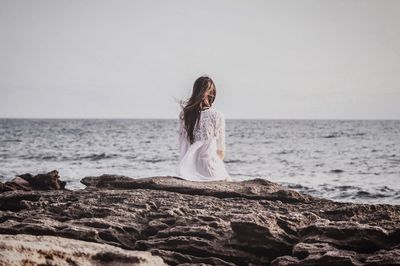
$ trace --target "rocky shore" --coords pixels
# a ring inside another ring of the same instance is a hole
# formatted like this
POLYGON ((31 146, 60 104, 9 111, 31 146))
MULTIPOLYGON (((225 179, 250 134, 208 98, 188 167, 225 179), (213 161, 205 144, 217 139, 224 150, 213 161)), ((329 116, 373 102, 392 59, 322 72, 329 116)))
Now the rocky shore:
POLYGON ((65 182, 60 181, 57 170, 47 174, 37 175, 24 174, 6 183, 0 183, 0 264, 31 265, 43 264, 64 265, 90 265, 94 264, 131 265, 251 265, 400 265, 400 206, 341 203, 302 194, 266 180, 258 179, 240 182, 193 182, 173 177, 156 177, 141 179, 133 179, 125 176, 105 175, 94 177, 85 177, 80 181, 88 187, 81 190, 65 190, 65 182))

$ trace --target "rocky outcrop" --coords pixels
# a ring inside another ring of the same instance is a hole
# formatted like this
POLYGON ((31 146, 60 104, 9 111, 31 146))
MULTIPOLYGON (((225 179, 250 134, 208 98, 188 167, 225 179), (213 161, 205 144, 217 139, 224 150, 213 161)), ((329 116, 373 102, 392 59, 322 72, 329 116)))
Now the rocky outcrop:
POLYGON ((146 265, 150 266, 159 265, 165 265, 160 257, 154 256, 148 252, 136 251, 129 251, 105 244, 101 244, 82 241, 59 237, 49 236, 36 236, 22 234, 18 235, 0 235, 0 265, 56 265, 60 266, 65 265, 102 265, 106 264, 111 265, 146 265))
POLYGON ((135 179, 123 176, 109 175, 103 175, 99 177, 85 177, 80 182, 89 187, 94 187, 104 189, 146 189, 159 190, 179 193, 184 194, 204 196, 211 196, 221 198, 244 198, 258 200, 278 200, 286 202, 307 202, 315 198, 283 187, 277 184, 264 179, 258 179, 240 182, 196 182, 190 181, 175 177, 170 177, 166 176, 149 178, 135 179))
POLYGON ((21 190, 25 191, 38 190, 58 190, 65 189, 66 182, 59 179, 59 175, 58 171, 54 170, 46 174, 39 174, 35 176, 29 173, 19 175, 15 177, 10 181, 3 183, 0 182, 0 193, 8 191, 14 191, 21 190))
POLYGON ((217 265, 397 265, 400 259, 400 206, 341 203, 314 197, 293 191, 274 183, 261 179, 238 182, 193 182, 174 177, 157 177, 138 179, 112 175, 104 175, 97 177, 86 177, 81 181, 88 187, 83 190, 67 191, 63 190, 41 191, 11 191, 0 194, 0 234, 13 234, 51 235, 111 245, 128 250, 149 251, 155 256, 160 256, 166 264, 175 265, 192 264, 217 265))
POLYGON ((274 260, 271 265, 289 266, 290 265, 357 265, 400 265, 400 249, 385 250, 385 249, 379 251, 372 254, 358 253, 352 250, 340 249, 326 243, 306 243, 302 242, 297 244, 293 247, 293 256, 281 256, 274 260))

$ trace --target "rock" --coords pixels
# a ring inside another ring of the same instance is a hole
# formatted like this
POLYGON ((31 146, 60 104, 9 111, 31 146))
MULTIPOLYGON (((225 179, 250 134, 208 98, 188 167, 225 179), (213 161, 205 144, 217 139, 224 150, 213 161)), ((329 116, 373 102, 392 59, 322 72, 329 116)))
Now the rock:
POLYGON ((17 191, 11 191, 7 193, 0 194, 0 210, 4 210, 17 211, 28 207, 28 202, 38 201, 40 198, 40 194, 32 192, 21 193, 17 191))
POLYGON ((285 256, 279 257, 272 262, 271 265, 276 266, 306 265, 347 265, 352 266, 369 265, 400 265, 400 249, 386 250, 379 250, 371 255, 363 253, 358 253, 354 251, 345 250, 341 250, 327 243, 302 243, 302 242, 295 245, 293 249, 293 256, 285 256))
POLYGON ((21 182, 17 182, 9 181, 8 182, 2 183, 0 181, 0 193, 8 191, 14 191, 18 190, 29 191, 32 189, 29 186, 21 185, 21 182))
POLYGON ((65 187, 66 182, 64 181, 60 181, 58 171, 54 170, 46 174, 39 174, 35 176, 30 175, 30 174, 21 175, 19 176, 27 181, 28 181, 33 190, 57 190, 64 189, 65 187))
POLYGON ((394 265, 400 260, 400 206, 345 203, 336 202, 299 193, 266 180, 258 179, 240 182, 193 182, 174 177, 158 177, 135 179, 123 176, 104 175, 97 177, 86 177, 82 181, 88 188, 80 190, 17 191, 0 193, 0 234, 19 234, 50 235, 110 245, 129 250, 149 251, 171 265, 270 265, 356 265, 394 265))
POLYGON ((294 256, 298 258, 305 258, 301 262, 302 264, 321 265, 346 265, 357 266, 362 265, 361 261, 363 256, 354 251, 348 250, 341 250, 335 248, 329 244, 325 243, 310 243, 312 244, 304 243, 299 243, 294 246, 293 251, 294 256))
POLYGON ((294 257, 290 256, 282 256, 275 259, 271 262, 271 266, 285 266, 300 265, 300 263, 298 259, 294 257))
POLYGON ((35 176, 29 173, 16 176, 12 180, 5 183, 0 183, 0 193, 8 191, 14 191, 21 190, 25 191, 38 190, 56 190, 65 189, 66 182, 59 179, 58 171, 54 170, 46 174, 39 174, 35 176))
POLYGON ((195 182, 186 180, 176 177, 157 177, 134 179, 125 176, 107 175, 103 175, 98 177, 85 177, 80 182, 87 186, 105 189, 148 189, 168 191, 192 195, 197 194, 197 195, 212 196, 220 198, 225 198, 240 197, 250 199, 263 200, 278 200, 286 202, 306 202, 317 198, 294 191, 272 182, 262 179, 256 179, 239 182, 228 182, 223 181, 211 182, 195 182))
POLYGON ((13 178, 10 182, 20 186, 29 187, 30 185, 30 183, 25 179, 19 176, 17 176, 13 178))
POLYGON ((149 252, 137 251, 129 251, 106 244, 99 244, 59 237, 49 236, 36 236, 22 234, 18 235, 0 235, 0 265, 105 265, 147 265, 151 266, 156 265, 165 265, 160 257, 151 255, 149 252))
POLYGON ((318 242, 329 243, 344 249, 368 253, 382 249, 389 248, 395 244, 389 237, 389 233, 384 229, 378 226, 373 226, 366 224, 361 224, 356 222, 344 221, 333 221, 323 220, 325 221, 318 222, 302 228, 299 231, 302 240, 306 242, 318 242))
POLYGON ((359 260, 362 260, 362 256, 353 251, 343 250, 339 250, 329 244, 325 243, 297 243, 293 248, 293 253, 294 257, 286 256, 280 257, 272 261, 271 265, 276 266, 303 265, 332 265, 355 266, 359 266, 364 264, 359 260))
POLYGON ((365 259, 365 264, 369 266, 370 265, 400 265, 400 249, 394 249, 392 250, 381 250, 377 252, 376 252, 372 255, 367 257, 366 261, 365 259))

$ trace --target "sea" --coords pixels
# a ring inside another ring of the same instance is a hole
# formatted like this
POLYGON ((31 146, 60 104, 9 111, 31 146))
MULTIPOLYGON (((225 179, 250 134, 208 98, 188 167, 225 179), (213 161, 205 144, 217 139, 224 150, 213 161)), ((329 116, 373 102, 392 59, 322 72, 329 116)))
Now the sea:
MULTIPOLYGON (((237 181, 261 178, 276 182, 295 190, 317 196, 344 202, 400 204, 400 121, 391 120, 242 120, 226 119, 226 149, 225 165, 233 180, 237 181)), ((83 177, 110 174, 124 175, 134 178, 175 175, 179 157, 178 150, 178 119, 0 119, 0 181, 4 182, 19 174, 28 173, 37 174, 57 169, 62 179, 67 181, 67 189, 77 189, 85 187, 79 182, 83 177)))

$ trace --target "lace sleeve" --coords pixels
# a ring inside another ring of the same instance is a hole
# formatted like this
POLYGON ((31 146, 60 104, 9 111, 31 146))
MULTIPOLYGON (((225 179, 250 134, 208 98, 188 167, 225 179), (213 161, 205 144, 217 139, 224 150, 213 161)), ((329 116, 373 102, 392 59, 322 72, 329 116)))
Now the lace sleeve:
POLYGON ((183 112, 184 111, 181 111, 178 117, 179 119, 178 118, 179 122, 179 134, 180 136, 184 134, 184 129, 185 131, 184 127, 183 112))
POLYGON ((179 144, 179 156, 181 160, 189 147, 187 137, 186 130, 184 127, 184 122, 182 114, 181 116, 182 112, 179 116, 179 134, 178 138, 179 144))
POLYGON ((225 151, 225 119, 223 115, 220 112, 217 118, 216 130, 217 134, 216 133, 217 139, 217 150, 225 151))

